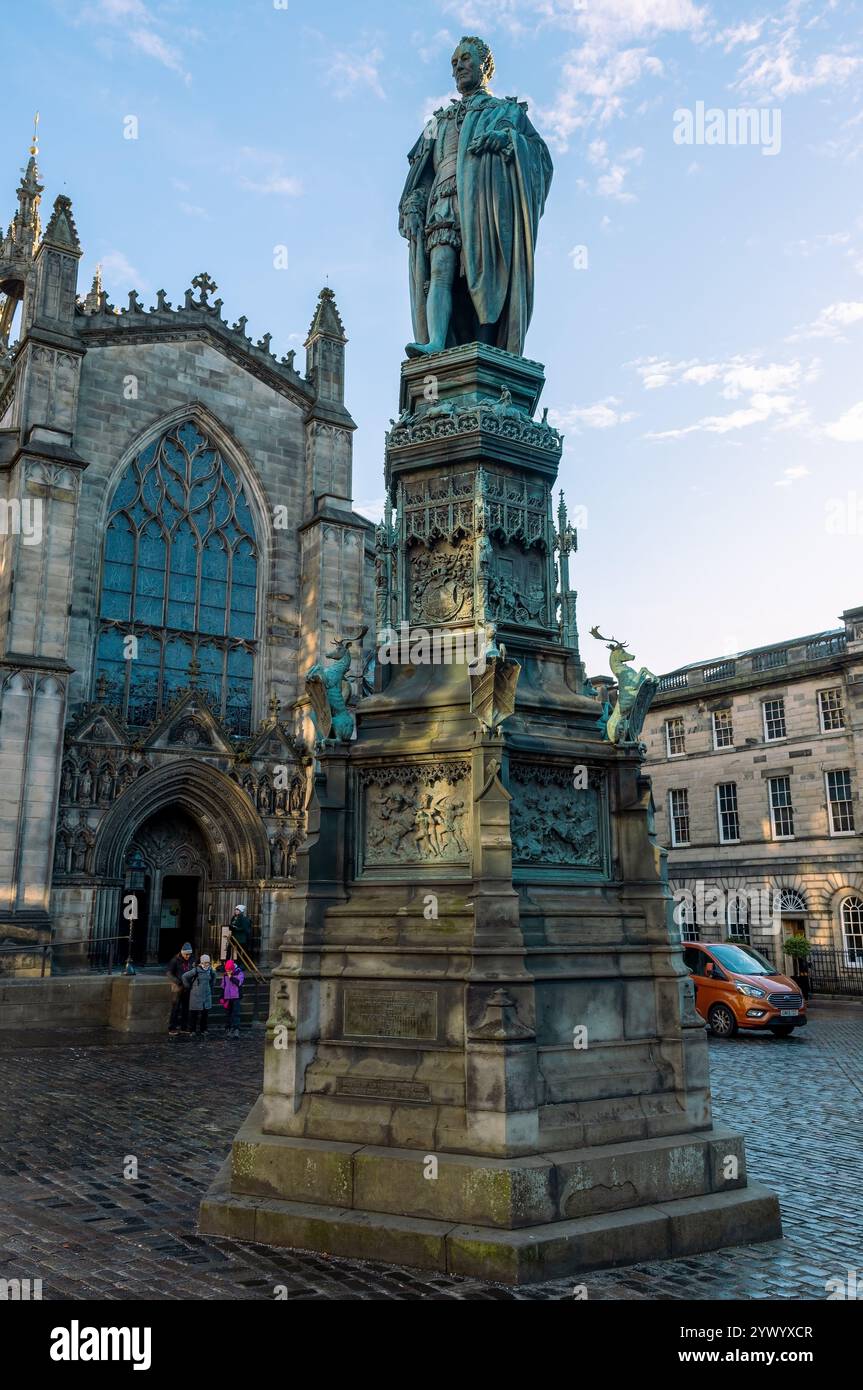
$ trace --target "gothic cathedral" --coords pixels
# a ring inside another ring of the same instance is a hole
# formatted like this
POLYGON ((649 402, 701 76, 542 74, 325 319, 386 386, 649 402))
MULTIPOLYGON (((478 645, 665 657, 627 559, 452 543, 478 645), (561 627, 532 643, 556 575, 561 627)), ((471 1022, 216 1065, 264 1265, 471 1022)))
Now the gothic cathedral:
POLYGON ((270 351, 270 334, 253 343, 243 318, 229 326, 210 276, 199 273, 176 307, 159 291, 154 307, 144 308, 134 290, 122 310, 110 305, 97 274, 87 295, 78 294, 79 241, 69 197, 57 196, 44 231, 40 219, 41 179, 34 139, 9 231, 0 230, 0 908, 0 942, 21 947, 2 956, 6 972, 37 973, 50 940, 55 967, 120 958, 153 965, 172 956, 184 939, 213 950, 236 902, 245 903, 255 926, 254 955, 272 960, 278 908, 290 892, 311 767, 304 675, 340 637, 372 625, 373 527, 351 508, 353 422, 344 402, 345 334, 331 289, 321 291, 306 344, 305 373, 270 351), (123 918, 131 894, 138 916, 123 918))

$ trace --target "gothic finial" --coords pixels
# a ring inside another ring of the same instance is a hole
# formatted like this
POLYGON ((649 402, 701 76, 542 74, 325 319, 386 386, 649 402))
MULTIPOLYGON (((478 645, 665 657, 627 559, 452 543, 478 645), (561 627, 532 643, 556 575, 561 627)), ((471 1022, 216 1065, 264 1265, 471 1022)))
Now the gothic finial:
POLYGON ((320 292, 316 309, 305 346, 316 336, 320 335, 332 338, 342 342, 347 341, 342 321, 336 305, 334 292, 326 285, 320 292))
POLYGON ((39 112, 37 111, 34 116, 34 125, 32 141, 29 150, 30 156, 34 158, 38 156, 38 134, 39 112))
POLYGON ((105 702, 109 687, 109 680, 107 674, 103 671, 99 677, 96 686, 96 693, 98 704, 104 704, 105 702))
POLYGON ((61 193, 55 199, 51 216, 45 229, 44 240, 72 252, 79 259, 82 253, 72 210, 71 198, 61 193))
POLYGON ((84 313, 93 314, 100 312, 100 303, 103 290, 102 279, 102 266, 99 262, 96 266, 90 290, 84 298, 84 313))
POLYGON ((280 709, 281 701, 274 691, 269 698, 269 705, 270 717, 273 722, 277 721, 280 709))
POLYGON ((201 272, 193 278, 191 282, 192 288, 198 290, 200 297, 198 303, 198 307, 210 307, 208 300, 208 296, 216 291, 218 287, 207 272, 201 272))
POLYGON ((201 672, 201 665, 196 655, 189 663, 188 672, 188 682, 189 688, 193 690, 197 689, 198 684, 201 672))

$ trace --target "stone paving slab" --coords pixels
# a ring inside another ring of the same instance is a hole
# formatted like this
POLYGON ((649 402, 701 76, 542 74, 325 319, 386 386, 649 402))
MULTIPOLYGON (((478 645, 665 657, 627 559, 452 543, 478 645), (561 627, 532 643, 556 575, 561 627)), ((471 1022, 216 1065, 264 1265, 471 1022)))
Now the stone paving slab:
POLYGON ((572 1298, 576 1281, 585 1284, 590 1300, 824 1299, 826 1279, 863 1267, 863 1009, 820 1004, 805 1032, 788 1040, 753 1036, 710 1043, 715 1119, 745 1133, 750 1177, 777 1192, 782 1204, 785 1239, 520 1288, 199 1237, 196 1230, 198 1203, 225 1159, 236 1131, 258 1095, 262 1070, 260 1034, 229 1042, 214 1032, 206 1039, 129 1039, 110 1034, 5 1034, 0 1041, 0 1182, 0 1278, 42 1278, 44 1299, 248 1300, 280 1297, 292 1300, 558 1300, 572 1298), (123 1177, 131 1159, 137 1160, 137 1181, 123 1177))

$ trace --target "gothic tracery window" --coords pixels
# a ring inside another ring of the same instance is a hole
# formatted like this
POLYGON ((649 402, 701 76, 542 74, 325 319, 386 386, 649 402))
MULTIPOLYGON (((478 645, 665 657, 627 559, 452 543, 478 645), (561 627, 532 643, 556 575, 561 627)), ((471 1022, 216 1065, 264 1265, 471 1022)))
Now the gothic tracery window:
POLYGON ((239 736, 250 733, 254 658, 256 650, 257 548, 253 521, 241 481, 217 448, 191 421, 171 428, 131 460, 112 498, 104 543, 95 682, 103 675, 108 681, 108 702, 118 706, 130 726, 148 726, 189 683, 190 662, 196 658, 200 669, 197 685, 228 729, 239 736))

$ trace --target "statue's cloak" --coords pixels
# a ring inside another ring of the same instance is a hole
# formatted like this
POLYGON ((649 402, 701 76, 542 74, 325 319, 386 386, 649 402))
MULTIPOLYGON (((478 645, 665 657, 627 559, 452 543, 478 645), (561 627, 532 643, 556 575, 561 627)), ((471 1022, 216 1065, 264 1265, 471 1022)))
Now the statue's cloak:
MULTIPOLYGON (((528 118, 526 103, 485 93, 470 98, 460 134, 456 176, 462 240, 462 272, 475 319, 467 328, 467 337, 459 329, 457 306, 450 332, 453 342, 473 340, 479 324, 497 324, 496 345, 521 356, 533 308, 536 237, 554 171, 548 148, 528 118), (472 141, 491 133, 507 136, 505 153, 468 154, 472 141)), ((411 242, 410 279, 413 327, 416 342, 428 342, 426 302, 430 263, 422 231, 434 177, 433 154, 437 128, 433 121, 409 153, 410 169, 400 204, 400 230, 411 242)), ((446 113, 438 113, 439 119, 453 119, 446 113)))

